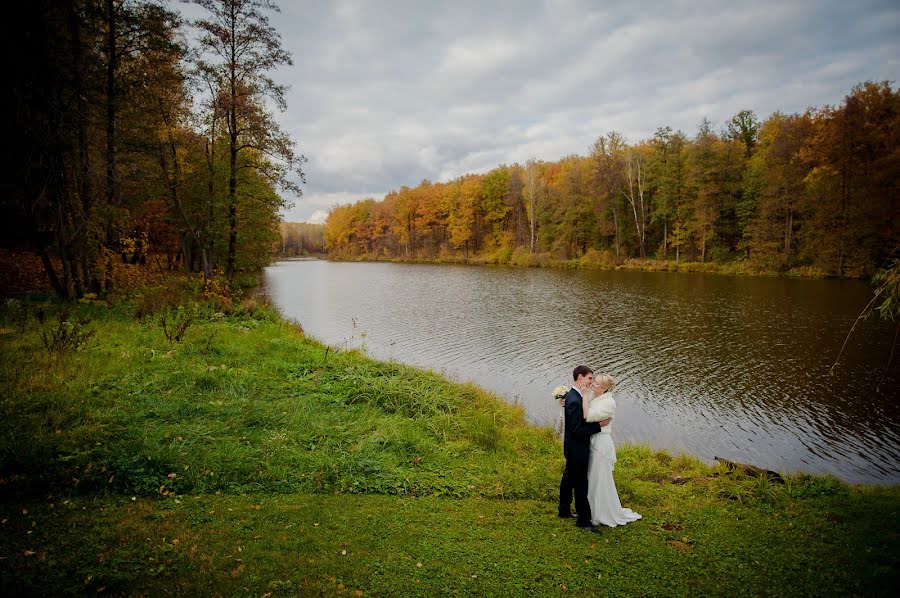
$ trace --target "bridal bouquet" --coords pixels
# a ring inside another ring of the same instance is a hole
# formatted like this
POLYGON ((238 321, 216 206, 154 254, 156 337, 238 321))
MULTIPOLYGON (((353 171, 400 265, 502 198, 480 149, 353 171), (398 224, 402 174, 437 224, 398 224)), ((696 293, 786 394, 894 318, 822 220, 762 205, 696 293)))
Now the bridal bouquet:
POLYGON ((560 386, 553 390, 553 399, 558 400, 562 400, 570 389, 566 386, 560 386))

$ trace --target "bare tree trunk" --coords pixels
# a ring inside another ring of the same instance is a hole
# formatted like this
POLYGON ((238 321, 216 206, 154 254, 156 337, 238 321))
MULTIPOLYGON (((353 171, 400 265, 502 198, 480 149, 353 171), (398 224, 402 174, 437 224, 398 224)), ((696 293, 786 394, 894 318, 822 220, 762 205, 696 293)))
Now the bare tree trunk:
MULTIPOLYGON (((106 0, 106 10, 108 19, 106 80, 106 138, 107 151, 106 162, 106 198, 108 207, 112 207, 118 205, 116 187, 116 130, 115 126, 117 97, 115 86, 115 80, 118 63, 118 57, 116 49, 116 29, 117 21, 114 0, 106 0)), ((103 285, 106 292, 110 291, 112 287, 112 260, 107 258, 103 285)), ((106 244, 111 250, 114 243, 114 235, 111 218, 107 216, 106 229, 106 244)))
POLYGON ((641 258, 646 258, 645 246, 646 224, 646 219, 644 197, 644 183, 642 170, 639 162, 638 165, 638 176, 637 180, 638 186, 638 194, 640 205, 640 252, 641 258))
POLYGON ((701 243, 701 263, 705 263, 706 241, 706 226, 705 223, 702 230, 701 243))
POLYGON ((664 235, 663 240, 664 258, 667 262, 668 257, 667 252, 668 247, 667 242, 667 220, 664 220, 664 235))
POLYGON ((91 173, 87 134, 87 98, 84 86, 83 51, 80 20, 75 8, 75 3, 70 1, 68 5, 68 19, 72 48, 74 83, 77 111, 76 123, 78 150, 78 198, 81 208, 78 215, 80 222, 78 238, 78 251, 85 287, 94 292, 100 292, 100 283, 98 279, 90 277, 89 252, 92 252, 93 234, 91 225, 93 202, 93 187, 91 183, 91 173))
POLYGON ((237 17, 233 3, 230 9, 230 29, 231 27, 229 66, 229 104, 228 108, 229 128, 229 204, 228 208, 229 220, 229 239, 226 272, 227 279, 232 282, 235 271, 236 243, 237 235, 237 216, 236 212, 237 200, 236 192, 237 182, 238 133, 237 126, 237 86, 236 64, 237 58, 236 37, 236 21, 237 17))
POLYGON ((641 175, 640 165, 639 161, 632 156, 627 156, 627 165, 628 192, 623 194, 632 206, 633 216, 639 243, 639 253, 641 258, 645 258, 644 241, 644 234, 642 228, 642 223, 644 218, 643 197, 643 189, 641 175), (640 218, 638 214, 638 200, 640 203, 640 218), (635 184, 637 187, 637 193, 638 197, 635 196, 635 184))
POLYGON ((615 206, 615 201, 613 198, 612 207, 612 211, 614 220, 615 238, 616 258, 617 262, 620 258, 619 232, 619 229, 617 217, 617 212, 615 206))
POLYGON ((116 29, 117 21, 114 0, 106 0, 106 8, 108 20, 107 45, 106 50, 107 55, 106 76, 106 140, 107 148, 106 183, 107 203, 111 206, 116 205, 115 181, 116 177, 116 155, 115 138, 116 98, 115 81, 118 59, 116 48, 116 29))
POLYGON ((530 252, 534 253, 534 248, 536 236, 536 198, 539 185, 538 174, 538 168, 535 161, 532 159, 526 163, 525 174, 525 187, 527 198, 526 202, 527 212, 527 216, 529 220, 530 232, 530 252))

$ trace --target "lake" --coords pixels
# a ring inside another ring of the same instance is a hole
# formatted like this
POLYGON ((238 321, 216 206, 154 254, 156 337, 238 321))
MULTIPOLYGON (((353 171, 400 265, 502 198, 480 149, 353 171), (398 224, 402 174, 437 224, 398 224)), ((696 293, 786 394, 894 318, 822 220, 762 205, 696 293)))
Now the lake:
POLYGON ((900 366, 899 354, 887 368, 895 326, 872 318, 859 323, 832 375, 828 372, 858 314, 872 296, 872 287, 863 281, 807 280, 680 273, 622 272, 445 265, 282 261, 265 270, 264 291, 285 317, 298 321, 309 335, 337 348, 362 348, 375 358, 402 362, 438 371, 457 381, 470 381, 524 407, 531 423, 555 427, 560 407, 550 398, 553 387, 572 384, 571 370, 582 362, 616 377, 617 418, 613 434, 617 443, 639 443, 675 452, 686 452, 708 461, 716 456, 782 471, 832 474, 847 481, 886 484, 900 484, 900 366))

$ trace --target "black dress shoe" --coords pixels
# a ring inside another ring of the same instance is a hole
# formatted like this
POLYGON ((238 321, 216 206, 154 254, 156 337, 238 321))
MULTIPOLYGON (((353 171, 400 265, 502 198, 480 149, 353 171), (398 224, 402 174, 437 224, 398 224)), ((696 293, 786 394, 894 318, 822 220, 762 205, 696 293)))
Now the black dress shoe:
POLYGON ((574 518, 575 516, 570 512, 568 513, 558 513, 558 518, 565 519, 574 518))
POLYGON ((584 531, 600 534, 601 532, 600 528, 591 524, 586 526, 576 525, 577 528, 584 531))

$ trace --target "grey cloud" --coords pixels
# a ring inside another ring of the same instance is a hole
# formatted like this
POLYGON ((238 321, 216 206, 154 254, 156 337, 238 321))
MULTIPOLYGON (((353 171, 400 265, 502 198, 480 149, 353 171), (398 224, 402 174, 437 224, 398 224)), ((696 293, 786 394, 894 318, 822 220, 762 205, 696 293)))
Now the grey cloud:
POLYGON ((869 79, 896 79, 900 70, 900 9, 893 1, 848 3, 835 0, 780 2, 647 2, 634 4, 561 0, 541 2, 359 2, 283 3, 283 13, 273 19, 296 64, 279 72, 276 78, 291 85, 288 110, 280 119, 308 157, 308 184, 287 218, 304 220, 334 204, 375 196, 426 179, 441 180, 532 157, 554 160, 571 153, 583 153, 598 134, 615 128, 635 142, 665 124, 692 134, 703 116, 720 124, 742 108, 754 109, 763 119, 777 109, 789 112, 840 101, 855 83, 869 79))

